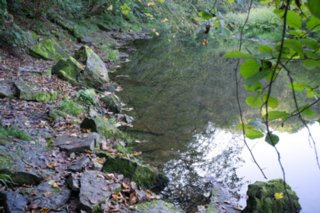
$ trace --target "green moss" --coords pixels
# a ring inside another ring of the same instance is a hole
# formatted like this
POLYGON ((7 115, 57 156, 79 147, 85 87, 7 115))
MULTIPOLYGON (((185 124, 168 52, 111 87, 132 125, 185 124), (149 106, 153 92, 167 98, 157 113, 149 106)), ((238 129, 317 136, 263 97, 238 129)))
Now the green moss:
POLYGON ((79 116, 84 110, 84 109, 81 105, 76 102, 69 100, 64 99, 59 105, 58 110, 59 110, 67 114, 75 116, 79 116))
POLYGON ((42 41, 37 44, 31 49, 30 50, 31 55, 42 58, 43 59, 56 61, 63 58, 66 58, 68 55, 63 49, 55 40, 51 39, 47 39, 42 41))
POLYGON ((58 98, 58 93, 54 91, 52 92, 40 92, 35 95, 35 100, 39 102, 46 102, 44 103, 49 102, 55 100, 58 98))
POLYGON ((84 69, 84 66, 77 61, 77 60, 72 57, 67 58, 69 59, 63 59, 59 60, 57 64, 52 68, 52 73, 57 75, 59 77, 70 82, 70 83, 78 85, 79 84, 77 78, 80 72, 80 71, 84 69))
POLYGON ((0 138, 6 138, 11 137, 23 140, 28 141, 32 140, 32 138, 29 134, 22 130, 10 128, 4 128, 0 127, 0 138))
POLYGON ((120 53, 119 52, 117 49, 113 49, 110 45, 105 45, 105 44, 100 47, 100 48, 102 52, 103 56, 103 59, 109 61, 113 62, 118 61, 120 57, 120 53))
POLYGON ((85 106, 88 107, 92 105, 94 106, 97 105, 97 101, 98 97, 94 89, 85 89, 87 90, 82 90, 78 92, 76 96, 76 100, 80 102, 85 106))

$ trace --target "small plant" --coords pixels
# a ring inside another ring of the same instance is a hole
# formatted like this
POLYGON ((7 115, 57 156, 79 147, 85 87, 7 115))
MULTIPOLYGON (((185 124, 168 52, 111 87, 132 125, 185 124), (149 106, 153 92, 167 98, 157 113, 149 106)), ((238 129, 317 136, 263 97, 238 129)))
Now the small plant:
POLYGON ((11 177, 9 177, 11 176, 5 173, 1 172, 0 173, 0 184, 4 186, 8 186, 6 185, 13 182, 11 177))
POLYGON ((19 139, 23 140, 28 141, 32 140, 32 138, 29 134, 22 130, 11 128, 6 128, 0 127, 0 138, 6 138, 10 137, 19 139))
POLYGON ((75 102, 70 100, 66 100, 66 99, 62 101, 59 106, 58 110, 59 110, 66 113, 70 115, 77 116, 79 116, 84 110, 84 108, 82 106, 75 102))
POLYGON ((101 48, 102 51, 105 56, 104 58, 109 61, 114 62, 118 60, 119 60, 120 54, 119 56, 119 51, 116 49, 114 49, 108 45, 103 45, 101 48))
POLYGON ((97 105, 97 94, 96 94, 94 89, 89 89, 85 90, 81 90, 80 93, 79 91, 76 97, 77 100, 82 103, 85 107, 89 107, 91 105, 95 105, 93 106, 97 105))

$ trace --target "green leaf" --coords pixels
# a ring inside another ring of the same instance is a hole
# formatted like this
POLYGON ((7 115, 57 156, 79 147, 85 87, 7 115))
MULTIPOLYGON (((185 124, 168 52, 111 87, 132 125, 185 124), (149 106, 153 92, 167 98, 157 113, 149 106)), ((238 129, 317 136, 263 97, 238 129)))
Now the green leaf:
POLYGON ((311 13, 311 14, 320 19, 320 0, 308 0, 307 4, 309 9, 311 13))
MULTIPOLYGON (((300 41, 302 45, 307 47, 311 49, 318 50, 320 47, 320 46, 317 40, 316 40, 312 38, 303 38, 305 39, 300 39, 300 41)), ((320 20, 319 22, 319 27, 320 25, 320 20)))
POLYGON ((314 30, 312 31, 316 30, 319 30, 320 28, 320 19, 315 18, 317 17, 312 16, 307 22, 306 26, 308 30, 314 30))
POLYGON ((263 53, 267 53, 271 55, 272 55, 273 51, 272 48, 266 45, 261 45, 258 50, 259 50, 259 52, 263 53))
POLYGON ((202 11, 198 13, 198 16, 204 19, 204 20, 208 20, 214 17, 213 16, 213 15, 205 11, 202 11))
POLYGON ((243 78, 246 79, 247 79, 256 73, 259 72, 259 68, 260 66, 258 62, 256 60, 252 59, 249 59, 247 60, 243 63, 241 64, 240 68, 240 72, 243 78))
MULTIPOLYGON (((268 120, 270 121, 279 119, 283 119, 288 118, 289 114, 289 113, 282 111, 269 111, 268 114, 268 120)), ((264 117, 266 120, 266 115, 264 117)))
POLYGON ((279 137, 277 135, 273 134, 271 132, 267 134, 265 140, 267 143, 273 146, 275 146, 279 141, 279 137))
POLYGON ((247 128, 245 131, 246 134, 245 135, 247 138, 252 139, 262 138, 264 135, 261 131, 253 129, 247 128))
POLYGON ((305 90, 308 86, 306 83, 302 82, 293 82, 292 86, 290 83, 289 87, 292 89, 292 88, 293 86, 293 88, 296 92, 300 92, 305 90))
POLYGON ((253 85, 260 81, 262 79, 268 76, 268 74, 272 73, 271 72, 267 70, 263 70, 263 71, 258 72, 252 76, 247 79, 246 79, 245 83, 248 85, 253 85))
MULTIPOLYGON (((271 96, 269 96, 268 103, 267 102, 268 106, 268 107, 273 108, 277 108, 279 104, 278 100, 275 98, 271 96)), ((268 100, 267 99, 267 96, 264 96, 264 101, 268 100)))
POLYGON ((250 96, 246 98, 246 101, 247 105, 248 105, 253 108, 259 108, 261 107, 263 103, 261 99, 261 97, 255 96, 250 96))
POLYGON ((314 119, 318 117, 318 114, 309 108, 302 111, 304 112, 301 112, 301 116, 302 115, 307 118, 310 119, 314 119))
POLYGON ((262 91, 262 84, 260 82, 256 82, 256 83, 251 85, 245 84, 244 83, 244 87, 247 91, 252 92, 258 92, 262 91))
POLYGON ((249 53, 245 53, 238 51, 229 51, 231 52, 227 52, 224 57, 227 58, 233 58, 237 59, 246 58, 252 58, 252 55, 248 54, 249 53))
POLYGON ((303 47, 300 41, 293 39, 286 39, 284 43, 285 47, 289 48, 300 55, 301 56, 303 57, 303 47))
POLYGON ((310 69, 314 69, 320 67, 320 60, 314 60, 308 59, 310 60, 304 60, 303 63, 305 68, 310 69))
POLYGON ((287 16, 287 22, 288 26, 290 26, 292 28, 301 28, 302 26, 302 21, 300 16, 297 12, 293 11, 289 10, 291 11, 288 11, 287 16))

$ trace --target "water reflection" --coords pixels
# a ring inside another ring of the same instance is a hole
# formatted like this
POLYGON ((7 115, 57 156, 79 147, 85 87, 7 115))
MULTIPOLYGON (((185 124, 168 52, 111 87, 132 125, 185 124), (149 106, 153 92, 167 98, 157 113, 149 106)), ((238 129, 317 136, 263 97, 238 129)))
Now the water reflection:
MULTIPOLYGON (((217 44, 210 42, 208 48, 200 45, 189 38, 181 39, 177 38, 163 37, 154 40, 138 42, 135 46, 139 49, 132 60, 113 76, 124 88, 124 92, 120 96, 129 106, 134 108, 133 115, 135 119, 134 128, 129 131, 146 142, 139 144, 136 148, 143 152, 144 160, 164 170, 170 178, 170 184, 163 194, 170 199, 182 205, 190 212, 195 212, 196 205, 207 203, 210 195, 211 187, 216 184, 226 187, 235 198, 239 199, 240 204, 244 205, 244 198, 247 182, 264 179, 249 156, 238 133, 232 128, 238 121, 238 111, 236 106, 234 77, 233 72, 234 61, 225 59, 222 54, 216 52, 217 44)), ((320 198, 320 189, 320 184, 315 180, 320 180, 319 171, 315 166, 313 150, 305 140, 307 136, 295 120, 290 120, 285 124, 284 129, 299 132, 293 134, 279 133, 281 141, 277 146, 282 154, 289 182, 299 194, 304 212, 309 213, 315 212, 320 206, 315 200, 320 198), (312 196, 307 192, 312 191, 312 196)), ((273 148, 265 142, 257 140, 249 142, 258 161, 265 170, 269 178, 277 178, 282 177, 280 171, 273 148)), ((286 76, 280 76, 284 81, 274 85, 274 96, 282 100, 279 107, 288 110, 293 107, 291 93, 287 89, 286 76)), ((243 103, 245 117, 255 115, 258 111, 248 110, 243 103)), ((320 79, 320 74, 318 73, 302 78, 320 79)), ((246 94, 242 93, 239 97, 243 100, 246 94)), ((311 129, 318 129, 318 125, 314 124, 311 129)))

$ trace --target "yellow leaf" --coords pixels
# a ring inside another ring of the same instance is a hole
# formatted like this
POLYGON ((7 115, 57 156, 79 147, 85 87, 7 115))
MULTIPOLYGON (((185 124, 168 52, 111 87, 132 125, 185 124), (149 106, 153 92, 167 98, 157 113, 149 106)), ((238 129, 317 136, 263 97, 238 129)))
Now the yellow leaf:
POLYGON ((276 192, 274 195, 275 200, 279 200, 283 199, 283 193, 281 192, 276 192))
POLYGON ((170 21, 168 19, 168 18, 165 18, 160 21, 163 23, 170 21))
POLYGON ((55 188, 59 188, 58 184, 53 180, 51 180, 47 183, 50 185, 51 185, 51 187, 55 188))

